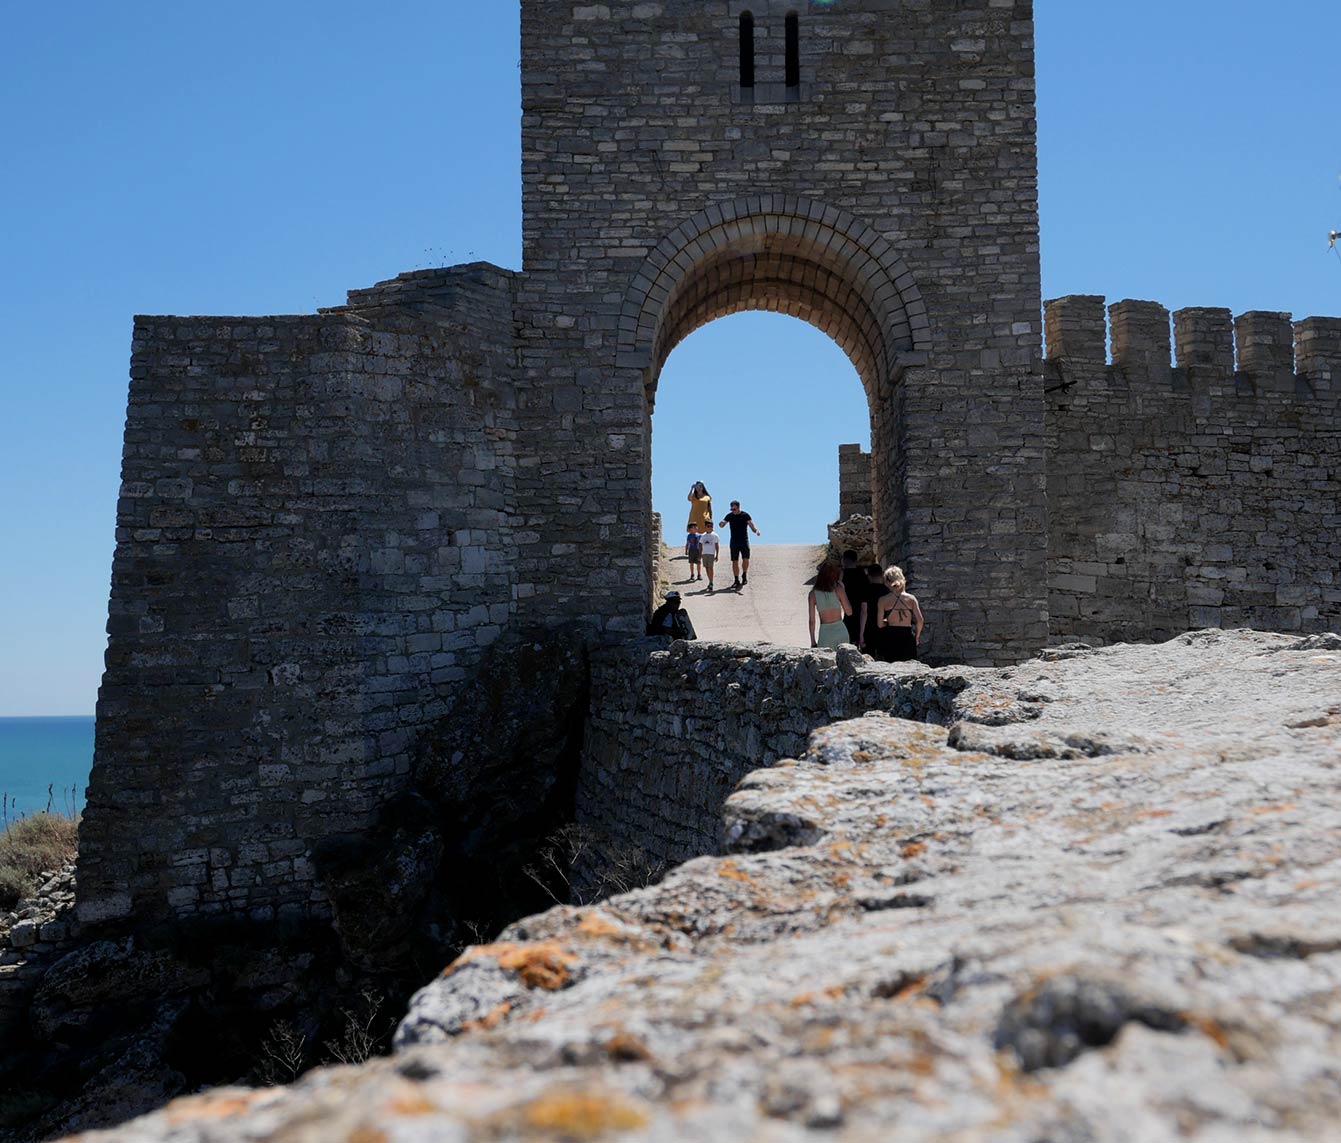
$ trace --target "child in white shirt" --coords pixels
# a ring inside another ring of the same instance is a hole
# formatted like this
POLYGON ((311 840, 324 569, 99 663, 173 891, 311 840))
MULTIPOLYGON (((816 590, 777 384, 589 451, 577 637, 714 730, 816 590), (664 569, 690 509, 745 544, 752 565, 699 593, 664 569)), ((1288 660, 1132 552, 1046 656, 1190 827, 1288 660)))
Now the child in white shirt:
POLYGON ((711 594, 714 590, 714 567, 720 547, 720 541, 714 529, 712 521, 708 520, 703 526, 705 531, 699 537, 699 543, 703 568, 706 572, 708 582, 707 593, 711 594))

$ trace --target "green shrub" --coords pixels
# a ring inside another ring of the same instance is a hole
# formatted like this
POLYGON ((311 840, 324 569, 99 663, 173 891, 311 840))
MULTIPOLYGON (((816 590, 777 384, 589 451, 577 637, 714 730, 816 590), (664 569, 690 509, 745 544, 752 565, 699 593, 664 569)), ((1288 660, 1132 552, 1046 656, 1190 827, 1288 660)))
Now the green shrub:
POLYGON ((23 817, 11 823, 0 836, 0 908, 12 909, 19 899, 38 888, 38 874, 57 870, 74 859, 77 852, 78 819, 47 812, 42 812, 23 817))

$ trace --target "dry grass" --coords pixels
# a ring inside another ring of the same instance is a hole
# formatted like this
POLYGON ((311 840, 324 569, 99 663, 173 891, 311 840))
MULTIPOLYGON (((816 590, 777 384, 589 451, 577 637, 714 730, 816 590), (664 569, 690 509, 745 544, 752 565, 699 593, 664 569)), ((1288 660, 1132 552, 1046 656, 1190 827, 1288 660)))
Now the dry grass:
POLYGON ((39 888, 39 874, 57 870, 75 859, 77 852, 78 818, 50 812, 41 812, 22 817, 10 823, 0 836, 0 909, 12 909, 20 898, 39 888))

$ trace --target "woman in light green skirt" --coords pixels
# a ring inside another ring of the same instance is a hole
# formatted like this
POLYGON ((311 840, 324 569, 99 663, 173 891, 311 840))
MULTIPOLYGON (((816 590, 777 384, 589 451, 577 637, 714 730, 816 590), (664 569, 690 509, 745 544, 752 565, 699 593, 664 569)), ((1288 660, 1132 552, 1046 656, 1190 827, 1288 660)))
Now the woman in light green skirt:
POLYGON ((836 563, 826 562, 819 567, 814 586, 808 597, 810 638, 812 647, 834 648, 850 640, 843 618, 852 613, 852 608, 843 587, 841 580, 841 568, 836 563))

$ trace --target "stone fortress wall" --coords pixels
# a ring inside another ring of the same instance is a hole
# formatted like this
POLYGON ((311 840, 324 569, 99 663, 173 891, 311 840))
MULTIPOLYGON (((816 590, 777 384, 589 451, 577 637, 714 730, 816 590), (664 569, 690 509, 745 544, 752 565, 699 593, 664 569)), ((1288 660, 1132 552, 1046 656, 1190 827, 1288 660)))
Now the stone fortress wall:
POLYGON ((1048 355, 1043 383, 1048 403, 1049 607, 1051 636, 1103 643, 1161 640, 1204 626, 1311 633, 1341 628, 1341 318, 1312 318, 1291 324, 1289 314, 1190 308, 1172 314, 1177 366, 1171 365, 1169 312, 1156 302, 1122 301, 1105 310, 1101 297, 1073 296, 1046 305, 1048 355), (1106 333, 1111 335, 1111 365, 1106 354, 1106 333))
MULTIPOLYGON (((432 732, 476 707, 473 681, 492 645, 558 630, 575 645, 641 633, 652 585, 651 418, 660 367, 679 340, 715 317, 755 307, 789 313, 828 331, 851 356, 872 408, 871 496, 884 561, 901 563, 934 614, 932 656, 985 664, 1019 661, 1054 637, 1147 639, 1213 620, 1309 630, 1335 624, 1334 322, 1301 325, 1299 379, 1285 366, 1289 327, 1262 315, 1242 318, 1235 373, 1221 317, 1182 316, 1177 371, 1160 359, 1157 312, 1130 302, 1114 307, 1114 365, 1105 364, 1101 303, 1069 298, 1048 307, 1050 362, 1042 375, 1031 6, 1028 0, 967 0, 957 5, 648 2, 596 4, 523 0, 523 272, 478 265, 407 273, 312 317, 137 319, 104 681, 81 849, 79 908, 84 923, 192 917, 323 918, 330 908, 312 852, 323 839, 365 832, 392 798, 411 789, 432 732), (742 84, 740 37, 744 11, 754 14, 755 85, 742 84), (792 45, 787 14, 801 8, 800 38, 792 45)), ((445 761, 466 794, 494 772, 487 735, 445 761)), ((599 703, 588 753, 624 740, 599 703)), ((613 692, 638 684, 597 667, 596 682, 613 692)))
POLYGON ((592 695, 577 791, 576 818, 617 850, 640 852, 651 864, 676 863, 721 850, 722 803, 747 773, 802 754, 811 731, 876 709, 919 721, 948 722, 956 695, 966 685, 968 673, 951 669, 935 673, 873 665, 852 647, 839 654, 765 645, 744 645, 647 639, 595 651, 592 666, 592 695))
POLYGON ((417 739, 450 715, 482 649, 499 639, 515 609, 515 391, 512 374, 513 275, 483 266, 416 274, 352 295, 349 307, 315 316, 268 318, 140 318, 136 319, 110 611, 107 665, 99 698, 95 755, 80 843, 80 910, 86 922, 133 916, 240 914, 258 921, 324 911, 310 856, 316 840, 366 827, 376 807, 405 785, 417 739))
POLYGON ((838 450, 839 499, 838 521, 844 521, 855 515, 870 516, 873 512, 872 475, 872 456, 857 444, 840 444, 838 450))

